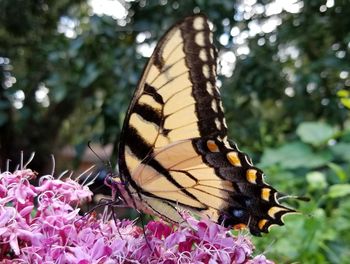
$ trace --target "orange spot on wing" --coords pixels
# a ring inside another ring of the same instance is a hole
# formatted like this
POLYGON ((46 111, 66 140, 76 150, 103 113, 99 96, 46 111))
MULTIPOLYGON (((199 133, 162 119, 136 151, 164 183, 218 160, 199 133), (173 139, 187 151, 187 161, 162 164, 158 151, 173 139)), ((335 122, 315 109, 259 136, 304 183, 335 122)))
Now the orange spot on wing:
POLYGON ((219 152, 219 149, 217 145, 214 140, 208 140, 207 142, 207 146, 210 151, 213 152, 219 152))
POLYGON ((235 166, 239 167, 243 166, 241 164, 240 158, 239 160, 238 153, 236 152, 228 152, 227 154, 227 158, 232 165, 235 166))
POLYGON ((261 191, 261 198, 266 201, 270 201, 269 200, 271 189, 269 188, 263 188, 261 191))
POLYGON ((265 219, 263 219, 259 221, 258 224, 259 229, 262 230, 267 223, 269 221, 265 219))
POLYGON ((246 177, 248 181, 248 182, 256 184, 254 183, 256 183, 257 175, 256 177, 257 171, 254 169, 249 169, 249 171, 248 169, 246 173, 246 177))

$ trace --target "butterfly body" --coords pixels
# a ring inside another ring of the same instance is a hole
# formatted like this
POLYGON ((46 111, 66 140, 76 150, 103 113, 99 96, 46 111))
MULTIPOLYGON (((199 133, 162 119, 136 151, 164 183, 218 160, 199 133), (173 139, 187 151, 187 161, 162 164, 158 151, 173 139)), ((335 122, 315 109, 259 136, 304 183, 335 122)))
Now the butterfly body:
POLYGON ((159 42, 142 75, 125 119, 120 142, 118 163, 119 177, 113 178, 116 193, 130 206, 150 214, 156 215, 170 222, 179 223, 183 221, 178 209, 187 209, 195 213, 204 215, 215 221, 228 226, 238 227, 247 226, 252 234, 258 235, 262 232, 266 232, 272 224, 282 225, 282 215, 294 211, 279 204, 277 200, 277 191, 263 181, 263 172, 254 166, 249 157, 228 141, 226 124, 219 90, 216 86, 216 66, 217 54, 207 19, 204 15, 195 15, 186 18, 172 27, 159 42))

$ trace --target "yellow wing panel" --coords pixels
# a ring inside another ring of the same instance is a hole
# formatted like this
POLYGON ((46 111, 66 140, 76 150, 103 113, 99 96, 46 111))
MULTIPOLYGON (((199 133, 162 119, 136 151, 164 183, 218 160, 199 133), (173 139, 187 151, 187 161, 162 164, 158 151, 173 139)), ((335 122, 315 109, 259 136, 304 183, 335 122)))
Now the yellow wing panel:
POLYGON ((155 197, 161 199, 165 199, 175 205, 178 204, 200 209, 207 208, 211 208, 214 210, 218 210, 227 204, 228 194, 233 192, 233 187, 231 182, 222 179, 217 176, 213 168, 207 165, 203 162, 202 158, 196 151, 191 140, 184 140, 170 145, 158 151, 154 155, 148 162, 144 161, 134 172, 132 176, 138 186, 142 186, 142 190, 146 193, 150 193, 155 197), (156 164, 167 171, 166 175, 155 170, 156 164))

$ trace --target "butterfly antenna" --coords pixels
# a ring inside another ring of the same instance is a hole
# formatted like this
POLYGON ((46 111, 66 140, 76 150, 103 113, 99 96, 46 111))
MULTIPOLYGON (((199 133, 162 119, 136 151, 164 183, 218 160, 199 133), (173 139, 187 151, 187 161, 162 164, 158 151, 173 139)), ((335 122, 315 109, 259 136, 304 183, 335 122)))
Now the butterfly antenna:
MULTIPOLYGON (((88 141, 87 146, 88 144, 88 147, 91 151, 99 160, 102 164, 105 164, 106 163, 94 149, 93 151, 93 148, 91 144, 92 144, 92 141, 88 141)), ((102 149, 103 153, 106 157, 108 156, 104 149, 102 149)), ((111 162, 109 161, 108 161, 108 168, 109 166, 112 170, 111 162)), ((101 144, 102 146, 102 143, 101 144)))
MULTIPOLYGON (((109 160, 107 162, 108 166, 112 172, 113 170, 112 164, 110 158, 109 158, 105 160, 109 160)), ((110 155, 107 155, 106 149, 104 148, 102 148, 103 153, 105 157, 110 157, 110 155)), ((102 139, 100 137, 100 144, 103 145, 102 143, 102 139)))
POLYGON ((104 163, 103 159, 99 156, 101 155, 98 155, 96 151, 93 149, 92 145, 92 141, 88 141, 87 145, 90 150, 98 159, 102 164, 104 163))
MULTIPOLYGON (((100 155, 93 149, 92 143, 90 140, 87 145, 88 145, 88 147, 91 151, 98 159, 100 162, 100 163, 104 165, 103 168, 108 168, 105 170, 109 173, 113 174, 113 168, 111 162, 109 158, 107 158, 108 156, 105 148, 102 148, 103 155, 105 156, 105 159, 102 159, 100 155), (107 163, 106 161, 107 159, 107 163)), ((106 186, 99 186, 98 188, 94 188, 94 192, 98 191, 99 190, 106 186)), ((102 145, 102 140, 100 140, 100 144, 102 145)), ((95 180, 99 177, 95 177, 95 179, 93 180, 95 180)), ((101 176, 101 174, 97 175, 100 176, 101 176)))

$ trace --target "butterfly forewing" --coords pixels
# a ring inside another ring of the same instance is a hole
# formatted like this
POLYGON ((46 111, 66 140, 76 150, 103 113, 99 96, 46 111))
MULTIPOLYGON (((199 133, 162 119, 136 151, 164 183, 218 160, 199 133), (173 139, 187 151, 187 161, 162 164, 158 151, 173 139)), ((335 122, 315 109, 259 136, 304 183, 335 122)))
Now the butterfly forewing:
POLYGON ((122 174, 126 181, 131 181, 131 174, 144 159, 157 149, 162 148, 176 141, 205 136, 223 136, 227 133, 219 94, 215 86, 216 66, 216 51, 212 41, 211 33, 205 16, 198 15, 186 19, 169 30, 159 42, 143 73, 126 118, 121 138, 119 167, 123 169, 122 174))
POLYGON ((267 232, 267 228, 273 224, 282 224, 280 216, 292 210, 279 205, 276 199, 276 191, 263 182, 262 172, 254 167, 248 157, 227 141, 227 131, 219 91, 216 87, 216 65, 217 53, 213 43, 213 38, 206 17, 202 15, 195 15, 185 19, 171 28, 158 43, 143 73, 124 122, 119 152, 119 176, 126 186, 122 196, 128 204, 142 210, 153 213, 173 222, 180 222, 181 218, 178 213, 176 207, 183 207, 207 215, 213 220, 222 222, 227 225, 248 225, 252 233, 267 232))

